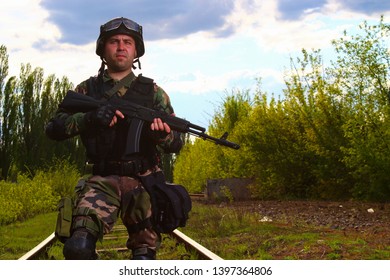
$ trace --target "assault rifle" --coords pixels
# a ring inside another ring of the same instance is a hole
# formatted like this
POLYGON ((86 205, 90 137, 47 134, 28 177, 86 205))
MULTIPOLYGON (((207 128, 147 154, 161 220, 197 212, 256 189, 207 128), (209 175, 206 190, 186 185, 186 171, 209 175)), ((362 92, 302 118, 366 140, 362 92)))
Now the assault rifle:
POLYGON ((188 121, 168 114, 164 112, 151 109, 123 99, 113 98, 108 101, 99 101, 89 96, 72 91, 68 91, 65 97, 59 106, 59 107, 72 112, 86 112, 94 110, 108 102, 116 109, 120 111, 131 121, 128 136, 128 142, 126 154, 134 153, 139 151, 139 144, 144 121, 152 123, 155 118, 159 118, 164 122, 168 124, 172 130, 197 136, 204 140, 208 140, 220 145, 235 149, 239 149, 241 147, 237 144, 227 140, 228 133, 226 132, 219 138, 213 137, 205 133, 205 128, 194 124, 188 121))

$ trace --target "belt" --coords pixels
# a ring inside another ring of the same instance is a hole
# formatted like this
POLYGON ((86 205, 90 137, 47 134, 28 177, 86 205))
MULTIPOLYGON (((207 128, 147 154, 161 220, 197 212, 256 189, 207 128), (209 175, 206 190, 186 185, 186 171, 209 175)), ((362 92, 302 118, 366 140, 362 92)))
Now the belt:
POLYGON ((150 167, 146 160, 134 160, 125 162, 117 161, 103 161, 100 163, 96 163, 88 164, 92 169, 92 174, 95 175, 107 176, 111 175, 128 176, 134 176, 138 174, 146 172, 150 167))

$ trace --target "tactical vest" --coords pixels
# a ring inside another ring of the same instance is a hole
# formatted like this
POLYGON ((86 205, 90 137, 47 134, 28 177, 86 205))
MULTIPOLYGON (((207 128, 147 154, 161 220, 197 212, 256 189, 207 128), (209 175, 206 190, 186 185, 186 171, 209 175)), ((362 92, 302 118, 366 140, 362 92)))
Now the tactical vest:
MULTIPOLYGON (((155 144, 148 137, 149 128, 145 127, 142 130, 139 152, 131 155, 124 156, 131 119, 126 119, 126 121, 119 119, 117 124, 111 128, 96 128, 98 127, 89 128, 81 134, 82 141, 86 148, 88 162, 101 166, 99 173, 108 173, 100 175, 109 175, 109 173, 118 173, 114 170, 105 170, 108 162, 139 162, 140 168, 140 172, 144 171, 157 163, 157 150, 155 144)), ((139 75, 131 84, 130 88, 124 95, 120 97, 115 93, 110 98, 121 98, 145 107, 153 109, 154 83, 152 79, 139 75)), ((111 87, 103 82, 101 77, 91 77, 87 82, 87 95, 99 100, 107 100, 106 93, 111 87)), ((151 124, 145 124, 146 127, 151 124)))

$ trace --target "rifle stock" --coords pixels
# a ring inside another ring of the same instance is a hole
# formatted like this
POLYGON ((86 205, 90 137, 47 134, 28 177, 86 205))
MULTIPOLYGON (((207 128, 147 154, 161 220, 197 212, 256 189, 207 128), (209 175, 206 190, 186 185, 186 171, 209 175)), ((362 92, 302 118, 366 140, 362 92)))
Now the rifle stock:
MULTIPOLYGON (((228 134, 226 131, 221 138, 215 138, 205 133, 206 129, 188 121, 168 114, 164 112, 151 109, 123 99, 113 99, 108 101, 115 108, 123 113, 127 118, 134 118, 151 123, 155 118, 159 118, 164 122, 168 124, 172 130, 184 133, 188 133, 198 137, 204 140, 208 140, 220 145, 235 149, 239 149, 241 147, 237 144, 226 140, 228 134)), ((86 112, 94 110, 108 102, 106 101, 99 101, 89 96, 72 91, 68 91, 65 97, 59 106, 59 107, 72 112, 86 112)))

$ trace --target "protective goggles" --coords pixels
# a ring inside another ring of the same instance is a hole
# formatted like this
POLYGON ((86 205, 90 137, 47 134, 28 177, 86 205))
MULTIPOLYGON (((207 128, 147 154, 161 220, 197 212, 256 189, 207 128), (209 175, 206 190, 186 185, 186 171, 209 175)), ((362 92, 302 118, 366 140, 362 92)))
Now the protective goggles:
POLYGON ((107 32, 118 29, 122 24, 129 30, 134 31, 141 34, 142 36, 142 26, 141 26, 135 22, 126 18, 120 17, 122 18, 116 18, 111 20, 103 25, 101 25, 100 30, 101 33, 107 32))

